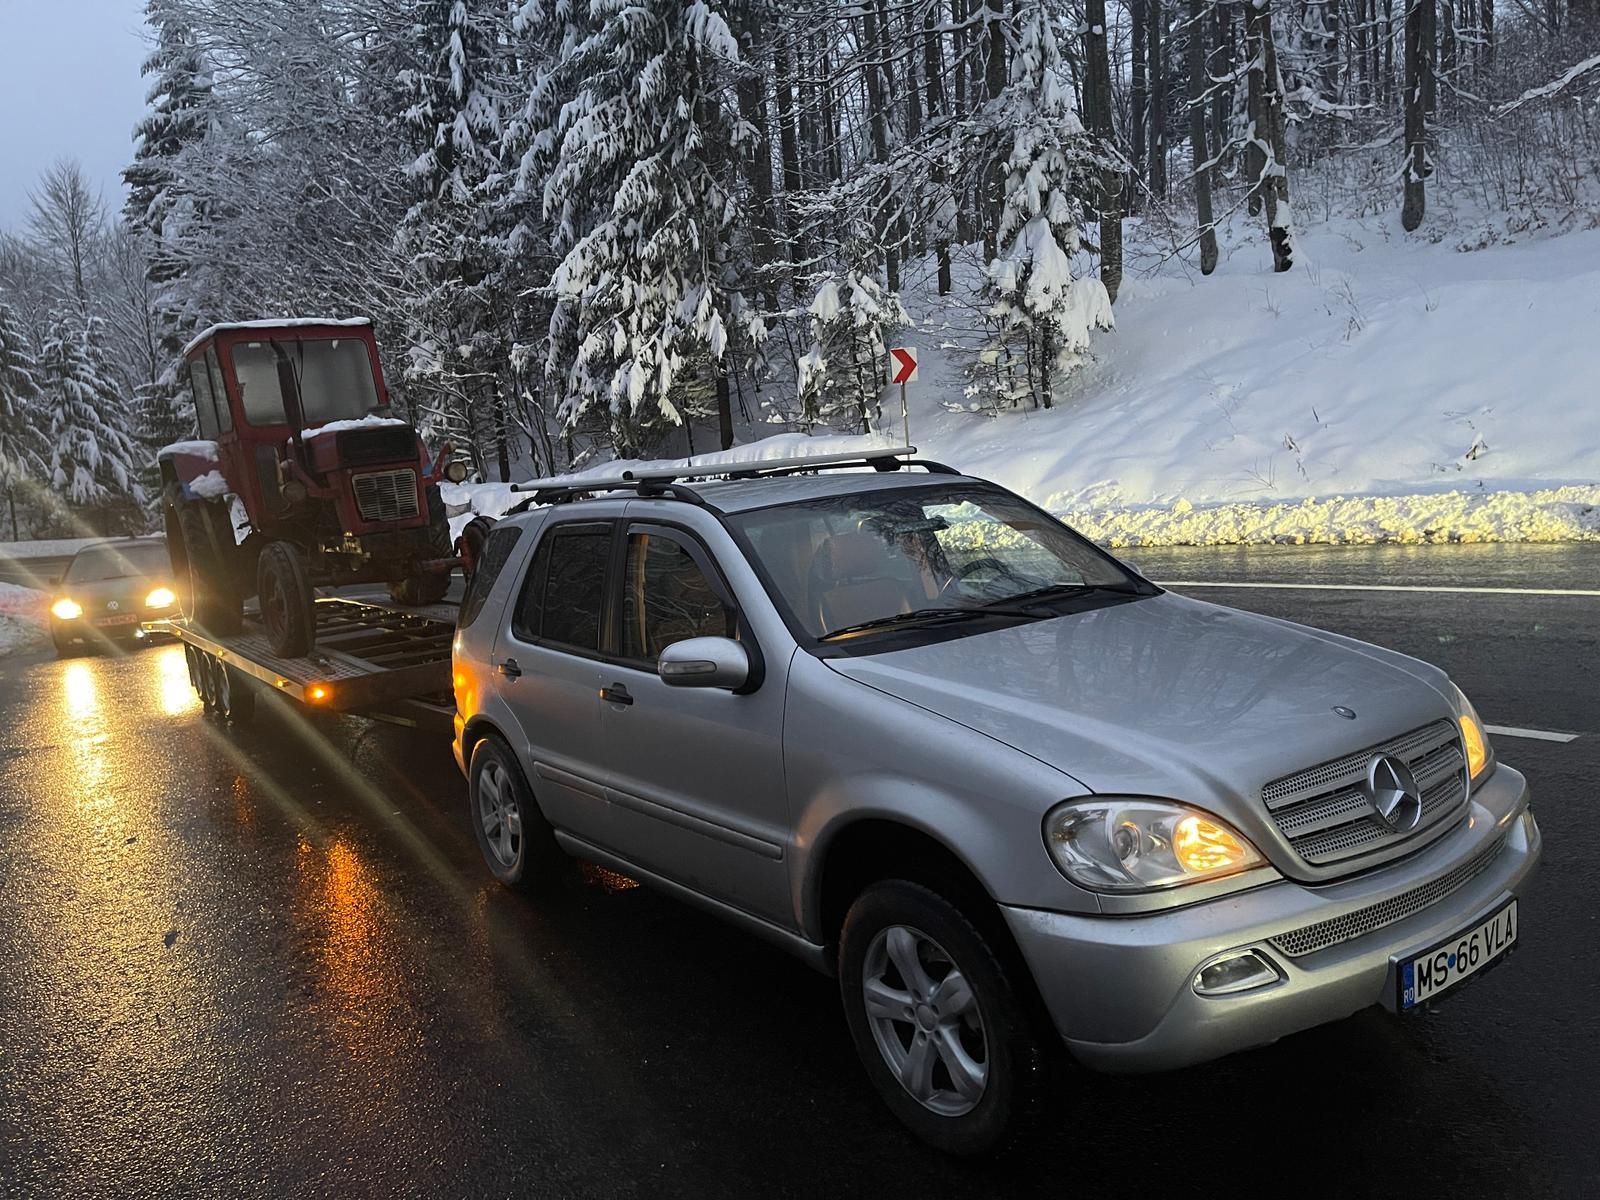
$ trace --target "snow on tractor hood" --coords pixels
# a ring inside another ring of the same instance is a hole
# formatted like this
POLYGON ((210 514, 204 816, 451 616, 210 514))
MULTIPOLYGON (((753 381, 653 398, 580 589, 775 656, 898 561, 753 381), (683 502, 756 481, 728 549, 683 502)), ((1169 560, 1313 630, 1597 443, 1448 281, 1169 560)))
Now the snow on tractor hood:
POLYGON ((336 420, 319 426, 303 429, 300 434, 301 439, 310 439, 320 435, 362 428, 389 426, 407 426, 408 422, 398 418, 369 415, 361 418, 336 420))

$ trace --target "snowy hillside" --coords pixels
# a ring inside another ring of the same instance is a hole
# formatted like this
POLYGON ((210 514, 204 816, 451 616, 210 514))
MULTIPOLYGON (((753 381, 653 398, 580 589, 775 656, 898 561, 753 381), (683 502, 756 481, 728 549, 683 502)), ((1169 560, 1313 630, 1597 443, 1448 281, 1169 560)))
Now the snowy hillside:
MULTIPOLYGON (((1377 227, 1350 224, 1302 236, 1300 265, 1286 275, 1272 274, 1267 246, 1241 238, 1206 279, 1174 262, 1124 282, 1113 332, 1096 336, 1091 355, 1052 410, 1000 410, 966 382, 954 304, 907 297, 917 327, 899 339, 921 350, 921 379, 911 390, 910 438, 922 453, 1022 491, 1097 539, 1114 545, 1291 541, 1555 540, 1600 536, 1600 230, 1463 254, 1377 227)), ((767 458, 902 441, 897 393, 886 392, 882 437, 871 439, 786 435, 735 448, 730 459, 767 458)), ((474 510, 496 512, 510 502, 505 489, 491 485, 451 495, 459 506, 475 491, 474 510)))
POLYGON ((45 610, 46 597, 44 593, 28 588, 0 582, 0 655, 37 649, 48 643, 47 616, 45 610))

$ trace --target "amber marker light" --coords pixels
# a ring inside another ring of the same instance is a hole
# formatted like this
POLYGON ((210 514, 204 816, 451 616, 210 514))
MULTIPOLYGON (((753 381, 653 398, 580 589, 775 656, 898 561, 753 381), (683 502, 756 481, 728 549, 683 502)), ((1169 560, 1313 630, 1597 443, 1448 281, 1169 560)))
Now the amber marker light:
POLYGON ((1194 874, 1211 874, 1243 863, 1251 858, 1251 854, 1229 830, 1196 815, 1191 815, 1178 822, 1174 830, 1173 850, 1176 858, 1185 871, 1194 874))
POLYGON ((308 701, 312 703, 324 703, 331 698, 332 690, 329 686, 319 683, 315 683, 308 686, 305 694, 308 701))

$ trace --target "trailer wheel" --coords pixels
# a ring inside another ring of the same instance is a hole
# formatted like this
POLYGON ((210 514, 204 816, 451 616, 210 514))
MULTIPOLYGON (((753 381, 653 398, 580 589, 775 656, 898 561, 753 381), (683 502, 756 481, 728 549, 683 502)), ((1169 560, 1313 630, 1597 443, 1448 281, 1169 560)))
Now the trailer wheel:
POLYGON ((202 704, 203 711, 209 714, 216 711, 218 698, 218 690, 213 667, 215 660, 209 653, 191 647, 193 654, 191 677, 202 704))
POLYGON ((479 848, 493 876, 503 884, 521 890, 534 891, 546 888, 559 878, 567 861, 534 798, 512 749, 496 735, 490 733, 474 745, 469 766, 469 811, 479 848))
MULTIPOLYGON (((440 602, 449 590, 450 576, 448 571, 415 575, 389 584, 390 595, 395 602, 409 606, 427 605, 440 602)), ((429 484, 426 493, 429 520, 428 535, 429 557, 435 559, 451 558, 452 550, 447 512, 437 484, 429 484)))
POLYGON ((235 725, 247 724, 254 718, 256 707, 256 691, 250 678, 230 665, 218 662, 214 671, 218 694, 216 709, 219 716, 235 725))
POLYGON ((214 536, 214 520, 204 504, 179 500, 166 505, 169 556, 179 585, 183 592, 182 607, 185 617, 201 628, 224 635, 238 632, 241 622, 241 601, 226 562, 214 536))
POLYGON ((304 552, 288 542, 270 542, 261 552, 258 565, 258 590, 262 618, 273 653, 280 657, 298 657, 310 652, 314 639, 313 595, 306 568, 304 552))

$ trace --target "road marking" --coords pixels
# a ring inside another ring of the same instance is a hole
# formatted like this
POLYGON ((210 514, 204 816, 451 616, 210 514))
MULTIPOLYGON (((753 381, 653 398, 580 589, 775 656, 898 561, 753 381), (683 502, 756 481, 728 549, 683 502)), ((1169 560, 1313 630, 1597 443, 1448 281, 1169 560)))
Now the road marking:
POLYGON ((1549 731, 1490 725, 1484 725, 1484 730, 1493 735, 1561 743, 1570 743, 1582 735, 1549 731))
POLYGON ((1276 590, 1388 592, 1445 593, 1587 597, 1600 597, 1600 589, 1573 589, 1486 587, 1426 585, 1328 584, 1310 584, 1279 582, 1197 581, 1156 581, 1159 586, 1167 588, 1222 588, 1276 590))

